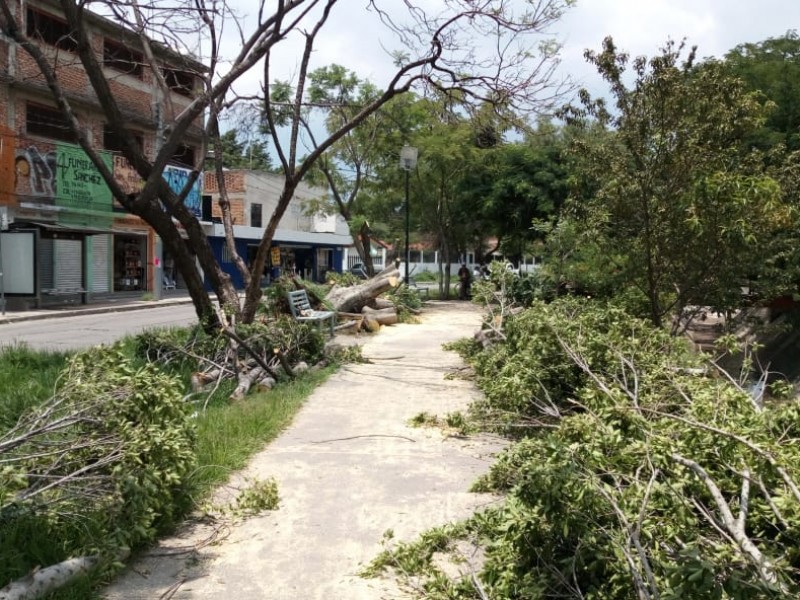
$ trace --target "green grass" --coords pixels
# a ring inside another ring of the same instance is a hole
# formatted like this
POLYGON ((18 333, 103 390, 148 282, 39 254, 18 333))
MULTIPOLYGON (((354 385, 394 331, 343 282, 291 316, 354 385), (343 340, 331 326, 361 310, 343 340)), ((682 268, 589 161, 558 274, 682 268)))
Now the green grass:
POLYGON ((203 498, 217 485, 224 482, 232 472, 245 466, 249 458, 286 428, 307 397, 334 371, 333 367, 311 373, 305 373, 296 380, 279 385, 267 392, 249 396, 243 401, 233 404, 217 404, 209 406, 206 412, 199 415, 197 424, 198 438, 197 444, 198 468, 190 483, 196 497, 203 498))
POLYGON ((68 355, 63 353, 35 351, 24 345, 18 345, 0 348, 0 433, 6 431, 15 425, 20 415, 31 407, 38 405, 52 395, 57 378, 66 361, 68 355))

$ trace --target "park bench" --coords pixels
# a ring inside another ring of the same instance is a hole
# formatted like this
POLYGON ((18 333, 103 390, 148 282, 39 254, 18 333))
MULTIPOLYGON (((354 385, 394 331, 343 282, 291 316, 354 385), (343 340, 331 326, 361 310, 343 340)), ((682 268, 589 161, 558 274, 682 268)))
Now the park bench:
POLYGON ((333 311, 321 311, 315 310, 311 307, 306 290, 302 289, 288 292, 287 296, 291 312, 294 318, 300 322, 316 322, 321 331, 323 322, 328 322, 331 336, 333 336, 336 319, 336 313, 333 311))
POLYGON ((429 299, 429 288, 426 286, 419 286, 415 280, 411 279, 408 284, 409 289, 410 289, 416 293, 420 299, 429 299))

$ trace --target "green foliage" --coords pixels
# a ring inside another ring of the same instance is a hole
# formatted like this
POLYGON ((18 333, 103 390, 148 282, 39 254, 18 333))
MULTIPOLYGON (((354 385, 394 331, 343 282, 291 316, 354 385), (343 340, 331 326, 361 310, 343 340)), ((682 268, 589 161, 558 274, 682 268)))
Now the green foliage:
POLYGON ((438 277, 436 273, 431 271, 422 271, 415 274, 413 278, 418 282, 434 282, 438 280, 438 277))
POLYGON ((340 273, 334 272, 329 272, 327 276, 328 280, 335 285, 342 287, 348 287, 362 283, 361 279, 348 271, 340 273))
MULTIPOLYGON (((465 524, 451 524, 445 526, 434 528, 423 533, 417 541, 409 543, 399 543, 383 551, 362 571, 362 575, 368 577, 375 577, 388 568, 396 569, 405 575, 417 575, 430 572, 434 569, 432 560, 435 553, 445 551, 451 548, 454 542, 465 534, 465 524)), ((384 534, 384 544, 388 545, 394 537, 393 532, 389 531, 384 534)))
POLYGON ((237 325, 236 331, 242 338, 247 340, 248 346, 260 355, 266 357, 272 357, 275 351, 279 350, 285 354, 290 363, 295 364, 303 360, 309 364, 315 364, 324 356, 325 337, 316 326, 298 322, 292 316, 283 314, 273 319, 265 321, 259 321, 246 325, 237 325))
POLYGON ((616 308, 571 298, 547 304, 539 303, 507 321, 506 342, 471 356, 481 386, 487 397, 481 413, 502 418, 508 431, 527 434, 503 453, 489 474, 476 484, 475 490, 505 492, 506 502, 472 518, 466 527, 484 540, 487 559, 481 577, 488 597, 519 599, 566 597, 621 600, 656 592, 663 598, 785 598, 800 594, 800 555, 795 551, 800 538, 800 502, 785 478, 795 479, 800 471, 800 406, 782 401, 758 411, 747 393, 726 380, 702 376, 702 358, 689 353, 682 342, 616 308), (764 557, 764 564, 731 540, 737 517, 744 520, 744 534, 764 557), (716 499, 699 470, 703 471, 721 492, 716 499), (735 523, 727 522, 718 502, 722 497, 735 523), (747 512, 740 517, 742 493, 747 497, 747 512))
POLYGON ((230 129, 220 136, 223 154, 223 164, 226 169, 245 169, 263 171, 268 171, 272 169, 271 160, 267 148, 267 143, 262 139, 251 139, 242 135, 237 129, 230 129))
POLYGON ((629 297, 626 302, 646 301, 649 319, 657 325, 691 305, 706 305, 722 311, 741 306, 741 281, 757 275, 764 289, 774 293, 785 283, 770 266, 773 256, 782 256, 791 248, 796 216, 781 191, 778 178, 760 153, 743 152, 743 141, 762 125, 766 112, 757 95, 750 92, 720 64, 712 61, 696 65, 694 51, 684 54, 682 47, 670 42, 653 59, 637 58, 631 61, 607 38, 600 53, 587 52, 587 58, 610 84, 613 107, 582 92, 580 107, 573 107, 565 113, 572 124, 585 126, 585 135, 575 136, 574 147, 578 161, 571 213, 578 222, 575 229, 590 238, 590 259, 581 264, 601 272, 597 278, 621 281, 639 290, 639 297, 629 297), (625 73, 629 66, 635 81, 628 85, 625 73))
POLYGON ((266 480, 247 480, 245 488, 241 490, 235 501, 232 510, 233 514, 237 516, 250 516, 259 514, 266 511, 270 511, 278 509, 280 501, 277 482, 274 477, 266 480))
POLYGON ((22 576, 35 565, 49 565, 74 555, 99 554, 112 563, 122 550, 150 541, 160 529, 173 523, 189 503, 185 482, 195 465, 194 429, 188 417, 190 405, 183 401, 181 383, 152 364, 137 366, 116 347, 98 348, 74 356, 62 374, 54 398, 24 416, 13 435, 29 437, 5 454, 7 462, 0 476, 0 572, 6 581, 22 576), (46 423, 67 423, 59 427, 39 428, 46 423), (41 485, 60 480, 54 488, 41 485), (47 539, 59 542, 45 544, 47 539))
POLYGON ((540 125, 540 130, 527 137, 524 142, 497 144, 483 151, 462 178, 461 185, 465 200, 463 211, 480 224, 480 234, 485 237, 492 236, 501 241, 501 250, 505 256, 518 257, 530 247, 531 242, 541 238, 539 232, 530 226, 535 220, 546 219, 558 213, 568 194, 568 157, 564 140, 556 134, 546 135, 544 130, 552 131, 552 127, 545 123, 540 125))
POLYGON ((386 298, 394 303, 398 311, 398 318, 403 322, 411 319, 411 312, 407 309, 419 309, 422 305, 422 301, 419 294, 414 288, 405 285, 401 285, 391 289, 384 294, 386 298))
POLYGON ((772 107, 763 126, 747 139, 748 143, 763 149, 768 149, 778 144, 783 144, 791 151, 800 150, 800 111, 797 106, 796 99, 800 93, 800 38, 796 30, 789 30, 782 36, 768 39, 761 42, 740 44, 725 56, 725 65, 731 73, 743 79, 749 89, 762 93, 773 103, 772 107))

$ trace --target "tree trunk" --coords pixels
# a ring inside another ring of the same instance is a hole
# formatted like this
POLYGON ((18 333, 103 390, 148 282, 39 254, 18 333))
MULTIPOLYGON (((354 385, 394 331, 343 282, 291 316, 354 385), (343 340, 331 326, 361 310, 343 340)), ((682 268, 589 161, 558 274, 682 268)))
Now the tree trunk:
POLYGON ((398 321, 397 309, 389 308, 377 310, 366 306, 362 309, 362 313, 368 321, 375 321, 381 325, 387 325, 396 324, 398 321))
POLYGON ((326 301, 338 312, 360 312, 363 307, 382 293, 399 285, 401 278, 400 272, 396 267, 392 266, 370 279, 359 285, 347 287, 334 286, 326 297, 326 301))
POLYGON ((33 600, 44 596, 60 588, 95 568, 98 563, 98 559, 95 555, 69 559, 57 564, 46 567, 34 572, 23 578, 9 584, 0 590, 0 600, 33 600))

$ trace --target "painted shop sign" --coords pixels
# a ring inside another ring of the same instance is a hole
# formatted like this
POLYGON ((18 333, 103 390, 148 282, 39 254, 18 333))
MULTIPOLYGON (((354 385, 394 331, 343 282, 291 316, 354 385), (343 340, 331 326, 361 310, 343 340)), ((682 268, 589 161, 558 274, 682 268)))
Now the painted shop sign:
MULTIPOLYGON (((109 226, 111 217, 111 194, 98 170, 83 150, 77 145, 23 140, 15 155, 15 190, 18 197, 30 197, 68 210, 59 213, 59 222, 99 227, 109 226)), ((100 151, 99 155, 108 168, 112 168, 112 153, 100 151)))
MULTIPOLYGON (((76 146, 64 144, 57 144, 57 172, 56 183, 58 204, 73 208, 111 211, 111 193, 97 168, 83 150, 76 146)), ((107 169, 112 170, 112 158, 110 152, 98 152, 107 169)))

